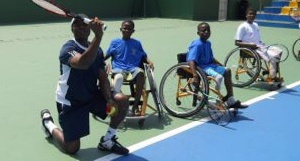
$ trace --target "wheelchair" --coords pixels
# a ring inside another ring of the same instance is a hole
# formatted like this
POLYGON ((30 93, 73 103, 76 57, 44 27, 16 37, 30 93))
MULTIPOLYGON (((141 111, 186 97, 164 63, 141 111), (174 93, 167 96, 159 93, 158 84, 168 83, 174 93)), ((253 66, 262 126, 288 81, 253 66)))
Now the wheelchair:
POLYGON ((294 41, 292 48, 292 51, 294 56, 297 61, 300 61, 300 37, 298 38, 294 41))
MULTIPOLYGON (((278 82, 270 81, 269 68, 268 62, 267 62, 260 57, 258 53, 253 50, 248 48, 238 47, 230 51, 230 52, 226 57, 224 63, 225 66, 231 69, 232 73, 232 80, 233 86, 238 87, 245 87, 250 85, 255 82, 259 82, 266 83, 272 86, 274 86, 278 88, 281 88, 283 82, 283 78, 281 76, 280 69, 278 65, 277 72, 277 77, 281 79, 278 82)), ((288 50, 284 45, 281 45, 280 48, 282 51, 282 58, 279 62, 286 60, 289 51, 288 50)))
MULTIPOLYGON (((142 93, 141 100, 139 101, 139 105, 137 109, 132 109, 132 105, 134 104, 135 92, 135 83, 134 79, 132 80, 128 80, 124 79, 122 86, 122 93, 124 93, 127 97, 129 101, 129 110, 127 115, 125 118, 123 123, 125 124, 127 120, 138 120, 138 123, 139 127, 143 127, 145 120, 150 114, 146 112, 148 107, 149 108, 153 110, 152 111, 151 115, 153 115, 157 113, 159 118, 161 118, 163 114, 163 111, 160 104, 156 83, 154 79, 154 74, 152 69, 146 64, 142 64, 141 67, 144 70, 146 79, 142 93), (149 94, 151 93, 153 100, 154 105, 151 105, 147 102, 149 102, 149 94), (146 86, 149 85, 149 87, 146 86)), ((113 75, 111 73, 111 69, 107 69, 108 73, 111 75, 111 82, 113 79, 113 75)), ((99 120, 99 118, 93 117, 98 120, 99 120)))
POLYGON ((129 112, 124 121, 131 119, 138 119, 139 126, 142 127, 146 118, 148 117, 146 110, 148 107, 154 111, 155 112, 151 114, 157 113, 159 118, 161 118, 163 113, 162 109, 160 105, 156 83, 154 79, 154 74, 152 69, 147 64, 143 64, 144 67, 141 67, 144 69, 146 80, 148 80, 149 89, 147 89, 147 82, 145 82, 144 88, 143 90, 141 99, 139 103, 139 107, 136 109, 132 109, 132 105, 134 104, 135 90, 135 84, 134 80, 127 81, 126 79, 123 83, 123 86, 129 86, 129 94, 125 95, 128 97, 130 107, 129 112), (153 100, 154 106, 149 104, 148 102, 149 94, 151 93, 153 100))
POLYGON ((166 71, 162 78, 159 89, 159 97, 162 105, 169 114, 176 117, 183 118, 190 117, 200 112, 201 110, 206 108, 207 112, 212 120, 217 124, 224 126, 228 124, 231 120, 232 116, 231 112, 227 107, 226 103, 222 101, 223 96, 219 90, 215 89, 216 82, 213 77, 207 76, 201 68, 197 67, 197 74, 200 81, 199 85, 195 86, 192 82, 193 75, 190 68, 188 64, 185 60, 186 53, 182 53, 177 55, 179 63, 173 66, 166 71))

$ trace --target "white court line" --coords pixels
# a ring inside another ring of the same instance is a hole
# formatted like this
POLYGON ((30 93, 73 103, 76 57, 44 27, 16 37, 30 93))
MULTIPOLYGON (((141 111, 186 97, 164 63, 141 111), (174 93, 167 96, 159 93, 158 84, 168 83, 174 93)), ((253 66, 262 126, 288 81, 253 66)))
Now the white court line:
MULTIPOLYGON (((160 141, 168 138, 175 135, 192 128, 200 125, 210 120, 209 116, 208 118, 204 118, 198 121, 194 121, 188 124, 182 126, 175 129, 162 134, 148 139, 139 143, 133 145, 128 147, 128 148, 130 152, 131 153, 145 147, 160 141)), ((272 99, 272 95, 273 96, 288 89, 290 89, 296 86, 300 85, 300 81, 295 82, 287 86, 283 87, 278 90, 270 92, 255 98, 249 100, 243 103, 250 105, 254 103, 262 100, 268 98, 272 99)), ((99 158, 93 161, 110 161, 115 159, 121 157, 120 155, 114 154, 113 153, 100 158, 99 158)))
POLYGON ((265 94, 249 100, 243 103, 248 104, 249 104, 249 105, 262 100, 267 98, 272 99, 273 99, 272 95, 273 96, 288 89, 290 89, 296 86, 300 85, 300 81, 297 81, 297 82, 290 84, 287 86, 281 88, 275 91, 270 92, 265 94))

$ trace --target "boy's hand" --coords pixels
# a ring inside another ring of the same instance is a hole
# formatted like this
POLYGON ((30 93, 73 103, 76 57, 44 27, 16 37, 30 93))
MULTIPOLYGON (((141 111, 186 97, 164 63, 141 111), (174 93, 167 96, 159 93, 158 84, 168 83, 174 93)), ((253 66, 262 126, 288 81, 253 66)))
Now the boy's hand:
POLYGON ((154 66, 153 62, 149 62, 148 64, 151 69, 154 70, 154 66))

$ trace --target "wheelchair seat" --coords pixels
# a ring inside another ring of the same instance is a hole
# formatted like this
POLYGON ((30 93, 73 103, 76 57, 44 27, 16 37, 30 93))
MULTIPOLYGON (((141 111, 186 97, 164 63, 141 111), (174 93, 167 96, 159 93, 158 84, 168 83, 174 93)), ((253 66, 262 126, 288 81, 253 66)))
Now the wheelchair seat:
MULTIPOLYGON (((162 113, 162 108, 161 110, 160 104, 158 100, 158 95, 156 90, 156 86, 153 87, 154 80, 153 79, 152 74, 151 77, 149 73, 150 71, 150 67, 146 64, 142 63, 140 67, 142 69, 143 69, 145 80, 144 86, 142 92, 141 98, 139 101, 137 109, 133 109, 133 106, 135 102, 136 88, 136 78, 132 78, 130 75, 130 79, 125 79, 123 81, 121 89, 121 92, 124 93, 127 97, 129 101, 129 112, 126 117, 125 120, 130 119, 136 119, 140 120, 138 122, 140 126, 143 126, 145 120, 147 116, 147 115, 146 111, 148 107, 152 109, 154 111, 153 114, 158 112, 158 116, 161 117, 162 113), (150 105, 148 101, 149 97, 149 93, 151 93, 155 104, 155 107, 150 105), (147 89, 147 78, 150 86, 150 89, 147 89)), ((111 80, 112 82, 114 78, 114 74, 111 74, 111 80)), ((125 78, 128 76, 128 75, 125 75, 125 78)))
MULTIPOLYGON (((123 80, 121 88, 121 92, 124 93, 127 97, 129 101, 129 105, 132 107, 134 105, 136 92, 136 84, 137 80, 136 79, 136 75, 135 77, 129 72, 127 73, 126 72, 122 73, 123 76, 123 80), (129 88, 129 90, 127 89, 126 88, 127 85, 129 88)), ((141 99, 138 104, 138 109, 132 109, 128 116, 141 116, 145 115, 145 111, 142 110, 143 106, 145 106, 147 105, 143 103, 146 103, 148 98, 148 95, 145 90, 145 84, 144 87, 142 91, 141 99)), ((140 71, 139 74, 143 74, 146 81, 145 68, 143 63, 141 63, 140 68, 144 71, 140 71)), ((116 73, 112 73, 111 76, 112 83, 115 77, 116 73)))

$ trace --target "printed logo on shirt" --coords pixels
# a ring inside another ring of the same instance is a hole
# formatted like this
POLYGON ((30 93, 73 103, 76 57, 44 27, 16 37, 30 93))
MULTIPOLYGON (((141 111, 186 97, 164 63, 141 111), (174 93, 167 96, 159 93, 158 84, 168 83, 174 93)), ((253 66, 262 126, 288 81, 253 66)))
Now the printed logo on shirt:
POLYGON ((75 56, 77 52, 74 50, 72 51, 70 51, 67 53, 73 56, 75 56))

